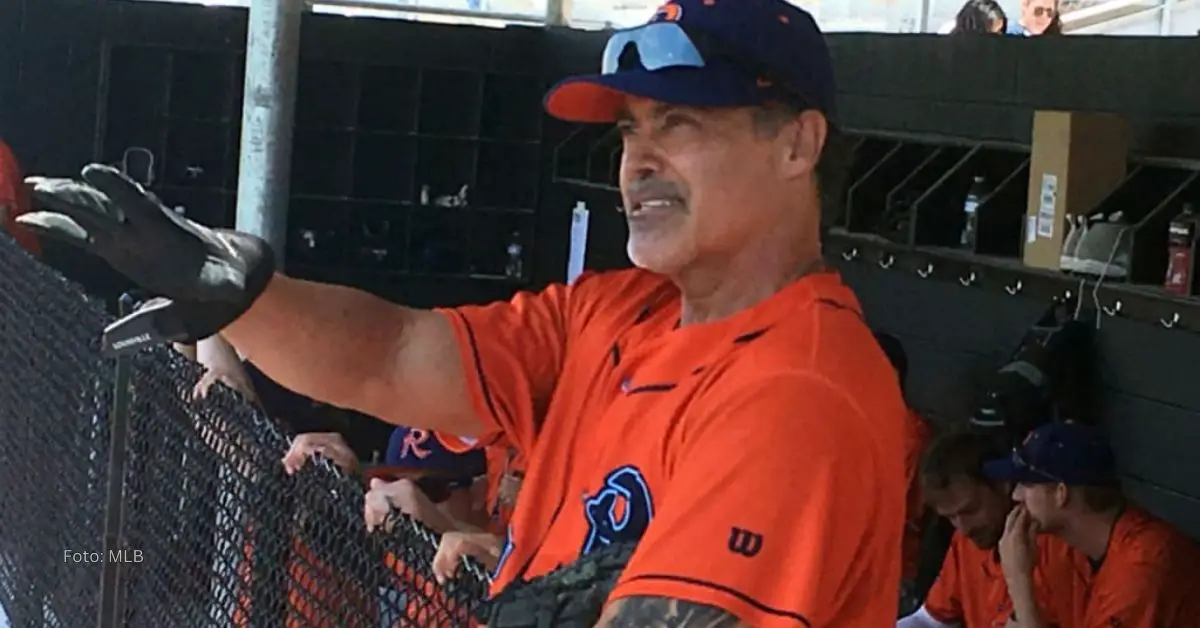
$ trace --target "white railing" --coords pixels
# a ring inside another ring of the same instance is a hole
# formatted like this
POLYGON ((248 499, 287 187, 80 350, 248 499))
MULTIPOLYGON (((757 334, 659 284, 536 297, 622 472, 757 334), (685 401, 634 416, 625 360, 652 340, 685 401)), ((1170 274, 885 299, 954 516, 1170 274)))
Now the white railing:
MULTIPOLYGON (((394 18, 449 23, 463 23, 494 27, 516 24, 566 23, 579 28, 594 29, 630 26, 639 23, 652 12, 659 0, 479 0, 478 9, 469 8, 465 0, 310 0, 309 5, 315 12, 339 14, 350 17, 394 18)), ((1109 0, 1099 4, 1069 11, 1063 15, 1064 32, 1078 34, 1135 33, 1142 34, 1170 34, 1169 17, 1174 6, 1192 5, 1197 0, 1109 0)), ((930 1, 907 0, 913 4, 913 16, 897 17, 897 11, 891 11, 892 15, 852 15, 822 20, 822 26, 828 32, 911 32, 917 24, 925 23, 935 27, 935 32, 947 32, 952 25, 919 20, 914 15, 923 11, 931 12, 930 1)), ((158 0, 220 6, 248 7, 249 0, 158 0)), ((801 6, 816 4, 812 7, 819 16, 820 5, 809 0, 791 0, 801 6)))

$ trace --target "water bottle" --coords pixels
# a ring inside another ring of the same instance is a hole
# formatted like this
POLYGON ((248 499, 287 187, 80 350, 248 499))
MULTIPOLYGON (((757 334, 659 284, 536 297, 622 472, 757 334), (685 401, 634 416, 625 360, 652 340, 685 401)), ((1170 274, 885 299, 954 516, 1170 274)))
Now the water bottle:
POLYGON ((964 227, 960 236, 960 248, 972 251, 976 248, 977 230, 977 208, 984 194, 984 188, 985 180, 983 176, 976 175, 968 192, 964 204, 964 227))
POLYGON ((1171 294, 1183 296, 1189 296, 1192 290, 1193 246, 1196 233, 1196 215, 1192 203, 1185 203, 1179 215, 1170 222, 1168 234, 1168 268, 1164 285, 1165 291, 1171 294))
POLYGON ((511 235, 506 251, 506 257, 505 276, 511 279, 521 279, 523 276, 523 247, 521 243, 520 232, 514 230, 511 235))

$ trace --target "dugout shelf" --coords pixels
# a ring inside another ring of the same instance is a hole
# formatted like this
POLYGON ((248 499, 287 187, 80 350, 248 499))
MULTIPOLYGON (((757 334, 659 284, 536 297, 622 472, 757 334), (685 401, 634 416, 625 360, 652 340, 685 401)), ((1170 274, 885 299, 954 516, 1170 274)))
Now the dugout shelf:
POLYGON ((1028 153, 1017 149, 983 145, 972 146, 928 187, 914 204, 910 241, 917 246, 957 247, 965 224, 964 202, 976 176, 984 177, 984 192, 977 207, 977 236, 973 252, 980 255, 1017 258, 1021 255, 1022 241, 1030 162, 1028 153))
POLYGON ((1157 162, 1153 160, 1142 160, 1134 163, 1121 183, 1090 212, 1090 216, 1105 217, 1121 211, 1128 230, 1123 237, 1131 238, 1127 282, 1135 284, 1144 284, 1157 287, 1163 285, 1167 266, 1167 234, 1169 223, 1180 211, 1184 202, 1197 200, 1197 171, 1181 162, 1157 162))
MULTIPOLYGON (((301 56, 298 69, 286 266, 295 275, 377 288, 411 276, 521 284, 532 276, 535 217, 543 164, 541 147, 545 117, 539 103, 547 81, 540 77, 438 68, 418 68, 301 56), (521 274, 508 273, 508 249, 515 238, 522 246, 521 274)), ((244 68, 240 53, 182 51, 153 46, 123 45, 110 47, 100 159, 117 164, 134 147, 136 167, 153 169, 152 188, 170 206, 182 206, 188 216, 208 225, 227 227, 234 225, 244 68)))

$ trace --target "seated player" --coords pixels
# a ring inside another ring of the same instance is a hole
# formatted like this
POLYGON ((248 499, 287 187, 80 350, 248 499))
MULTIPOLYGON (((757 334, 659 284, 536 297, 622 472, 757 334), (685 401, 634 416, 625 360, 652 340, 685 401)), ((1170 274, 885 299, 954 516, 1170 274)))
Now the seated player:
MULTIPOLYGON (((480 492, 472 489, 480 485, 475 480, 486 473, 486 460, 482 451, 458 453, 448 450, 434 434, 422 429, 397 428, 390 439, 384 465, 367 470, 371 485, 364 502, 364 516, 368 529, 387 528, 394 521, 388 517, 393 510, 399 510, 444 535, 455 532, 483 533, 487 518, 480 492)), ((437 585, 408 568, 400 556, 389 554, 385 560, 398 579, 393 586, 382 590, 381 622, 383 626, 397 625, 452 626, 467 620, 462 614, 467 609, 456 609, 446 599, 437 585)))
POLYGON ((371 484, 364 504, 364 516, 368 529, 384 526, 391 510, 396 509, 420 521, 440 534, 454 530, 478 530, 486 527, 487 521, 482 502, 472 491, 478 477, 486 474, 486 459, 482 451, 458 453, 448 450, 434 434, 427 430, 400 427, 395 430, 389 442, 384 465, 367 471, 371 484))
MULTIPOLYGON (((996 454, 992 440, 977 434, 956 431, 936 439, 923 458, 920 473, 921 486, 926 499, 938 514, 949 519, 956 529, 941 571, 920 609, 896 623, 899 628, 940 628, 951 626, 970 628, 988 628, 1004 626, 1012 617, 1013 605, 1010 601, 998 550, 1007 515, 1013 510, 1009 485, 988 480, 983 474, 983 465, 996 454)), ((1040 603, 1048 609, 1044 616, 1056 618, 1063 614, 1062 609, 1049 607, 1051 601, 1061 605, 1064 599, 1053 596, 1071 590, 1072 552, 1065 544, 1050 537, 1038 538, 1033 584, 1040 603)))
MULTIPOLYGON (((997 459, 984 467, 987 475, 997 480, 1016 483, 1013 496, 1019 505, 1008 520, 1012 547, 1008 552, 1017 557, 1028 557, 1030 540, 1038 531, 1064 541, 1075 549, 1075 584, 1073 617, 1061 624, 1082 628, 1147 628, 1200 626, 1200 546, 1164 522, 1126 502, 1120 490, 1115 459, 1107 442, 1097 428, 1069 422, 1052 422, 1033 431, 1010 457, 997 459)), ((1014 561, 1004 566, 1021 628, 1036 628, 1051 623, 1047 617, 1029 604, 1034 586, 1028 562, 1014 561)))

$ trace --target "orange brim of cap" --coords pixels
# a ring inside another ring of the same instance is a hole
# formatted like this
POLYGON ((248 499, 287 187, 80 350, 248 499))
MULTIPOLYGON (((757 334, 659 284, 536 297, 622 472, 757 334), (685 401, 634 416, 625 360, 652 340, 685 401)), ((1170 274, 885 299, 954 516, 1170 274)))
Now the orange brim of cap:
POLYGON ((544 100, 544 108, 549 115, 566 122, 590 124, 614 123, 625 104, 627 93, 605 85, 603 75, 588 75, 565 79, 550 89, 544 100))

